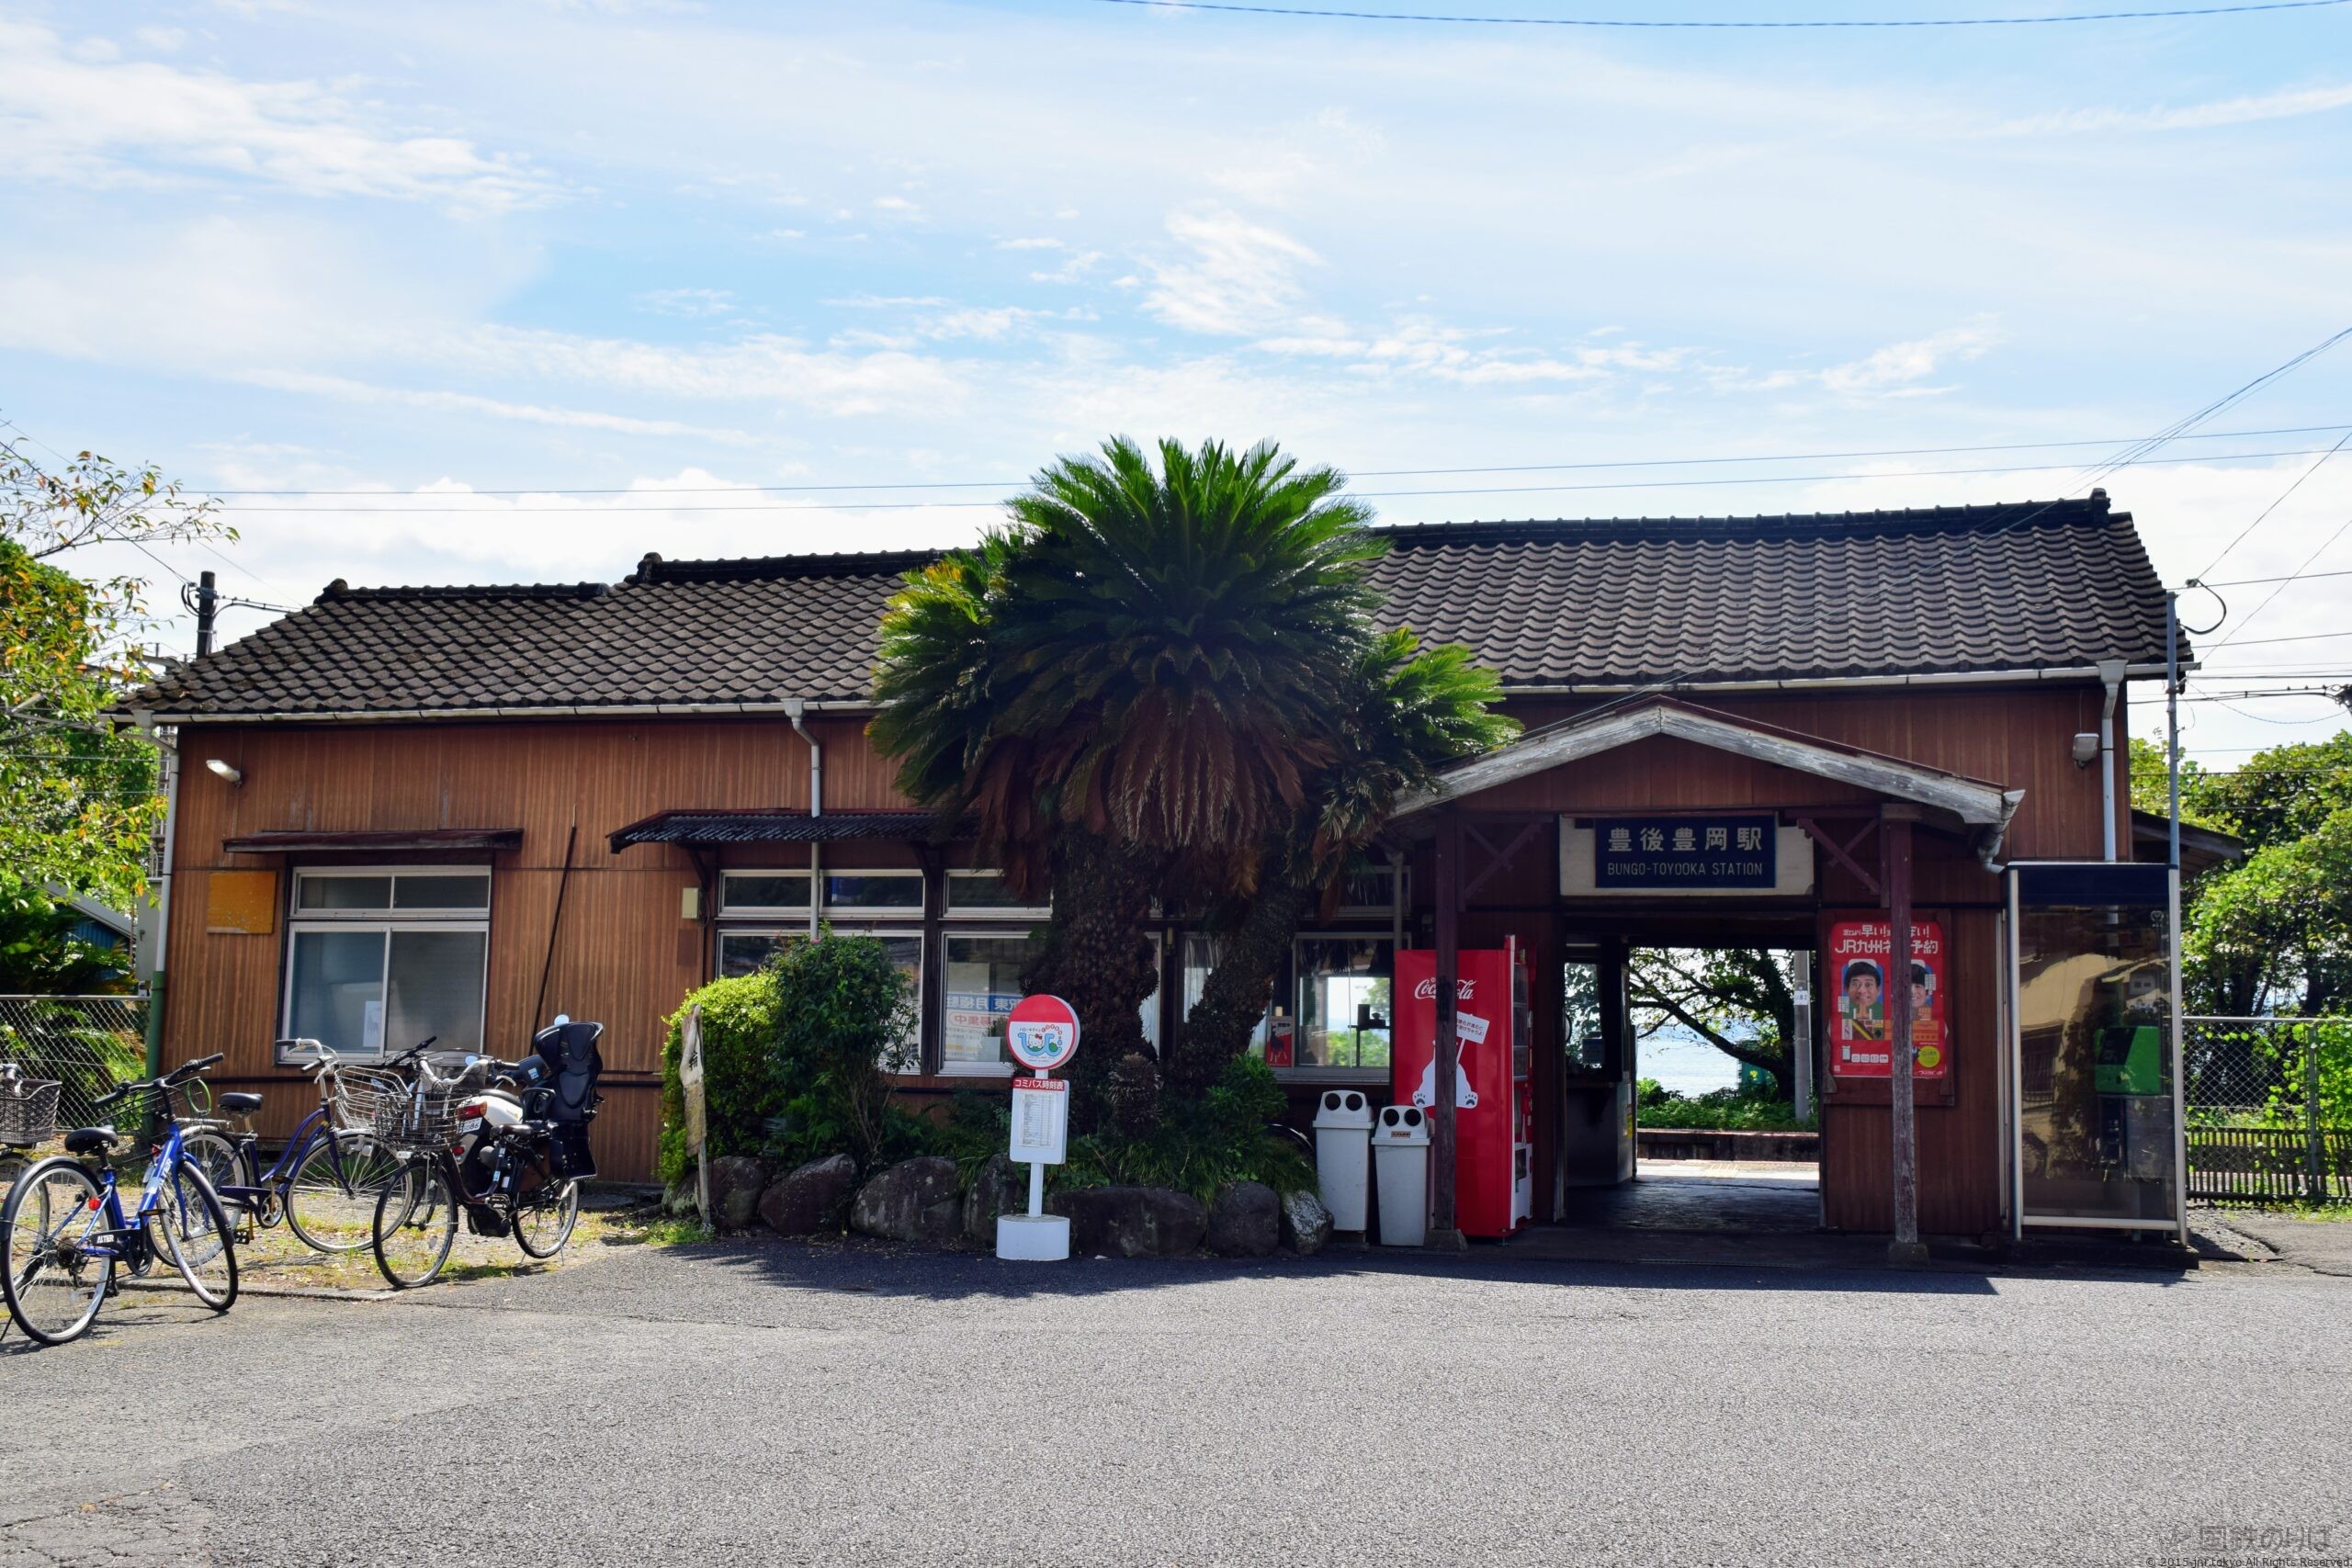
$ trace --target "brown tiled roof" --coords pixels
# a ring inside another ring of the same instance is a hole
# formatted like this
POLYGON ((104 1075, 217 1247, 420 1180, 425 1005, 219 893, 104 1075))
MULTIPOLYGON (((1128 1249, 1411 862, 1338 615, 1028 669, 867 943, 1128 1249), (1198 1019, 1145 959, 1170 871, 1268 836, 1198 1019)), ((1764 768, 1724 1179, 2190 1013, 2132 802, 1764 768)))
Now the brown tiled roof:
MULTIPOLYGON (((1740 682, 2084 667, 2109 659, 2152 665, 2164 658, 2163 591, 2129 518, 2099 493, 2057 502, 1775 517, 1464 524, 1385 529, 1392 550, 1374 570, 1388 597, 1386 618, 1416 627, 1429 642, 1463 642, 1512 687, 1740 682)), ((162 714, 228 716, 772 706, 784 701, 856 702, 866 697, 879 615, 904 572, 933 558, 926 551, 706 561, 646 560, 619 584, 353 590, 338 581, 311 605, 170 674, 127 705, 162 714)))

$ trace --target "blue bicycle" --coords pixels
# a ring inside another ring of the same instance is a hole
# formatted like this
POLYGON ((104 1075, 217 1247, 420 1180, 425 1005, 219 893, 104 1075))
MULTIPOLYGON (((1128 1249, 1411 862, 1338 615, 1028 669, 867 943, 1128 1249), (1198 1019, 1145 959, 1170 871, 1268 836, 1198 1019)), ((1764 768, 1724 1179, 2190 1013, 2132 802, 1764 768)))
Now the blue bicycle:
POLYGON ((118 1289, 118 1266, 136 1279, 150 1272, 159 1257, 168 1258, 198 1300, 217 1313, 228 1311, 239 1291, 233 1239, 220 1201, 201 1169, 185 1157, 183 1132, 175 1120, 174 1095, 222 1057, 217 1055, 189 1062, 167 1075, 119 1087, 94 1102, 105 1106, 136 1096, 153 1110, 164 1132, 148 1166, 135 1213, 126 1216, 108 1156, 122 1137, 111 1124, 81 1128, 66 1134, 66 1154, 35 1162, 17 1179, 0 1213, 0 1292, 16 1324, 40 1344, 62 1345, 87 1333, 107 1296, 118 1289))
POLYGON ((377 1200, 401 1173, 397 1154, 373 1129, 386 1104, 402 1100, 408 1086, 396 1071, 347 1065, 315 1039, 279 1041, 279 1048, 308 1056, 319 1099, 266 1170, 262 1169, 259 1139, 251 1132, 249 1118, 263 1106, 260 1094, 230 1092, 218 1096, 217 1106, 223 1114, 247 1120, 243 1129, 232 1132, 224 1122, 193 1119, 184 1122, 184 1156, 202 1169, 223 1202, 264 1229, 284 1221, 305 1246, 321 1252, 350 1252, 369 1245, 377 1200))

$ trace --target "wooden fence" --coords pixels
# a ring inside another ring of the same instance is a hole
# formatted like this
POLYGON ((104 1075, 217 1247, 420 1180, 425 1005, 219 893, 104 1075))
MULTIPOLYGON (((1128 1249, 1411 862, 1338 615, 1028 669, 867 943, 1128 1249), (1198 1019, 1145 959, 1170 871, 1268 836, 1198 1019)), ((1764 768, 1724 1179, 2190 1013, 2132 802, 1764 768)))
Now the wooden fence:
POLYGON ((2188 1129, 2188 1195, 2193 1200, 2218 1200, 2253 1202, 2352 1201, 2352 1129, 2321 1128, 2315 1136, 2304 1128, 2193 1127, 2188 1129))

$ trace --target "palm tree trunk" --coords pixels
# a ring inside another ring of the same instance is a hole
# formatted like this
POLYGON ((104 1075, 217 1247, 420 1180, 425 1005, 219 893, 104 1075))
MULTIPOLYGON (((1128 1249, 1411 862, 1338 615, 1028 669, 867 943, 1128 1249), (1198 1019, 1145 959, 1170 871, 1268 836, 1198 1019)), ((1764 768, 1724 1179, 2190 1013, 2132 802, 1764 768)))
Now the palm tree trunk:
POLYGON ((1073 1085, 1073 1131, 1091 1132, 1102 1120, 1102 1086, 1117 1062, 1133 1054, 1152 1060, 1152 1050, 1143 1032, 1139 1009, 1157 981, 1148 940, 1141 929, 1159 879, 1159 857, 1132 845, 1080 830, 1064 830, 1051 850, 1052 918, 1042 947, 1024 969, 1021 981, 1025 992, 1056 994, 1072 1005, 1080 1019, 1080 1049, 1066 1072, 1073 1085))
POLYGON ((1169 1073, 1171 1089, 1189 1098, 1204 1093, 1228 1062, 1247 1052, 1252 1032, 1265 1016, 1275 975, 1317 897, 1317 890, 1284 876, 1262 884, 1238 929, 1225 938, 1199 999, 1182 1023, 1169 1073))

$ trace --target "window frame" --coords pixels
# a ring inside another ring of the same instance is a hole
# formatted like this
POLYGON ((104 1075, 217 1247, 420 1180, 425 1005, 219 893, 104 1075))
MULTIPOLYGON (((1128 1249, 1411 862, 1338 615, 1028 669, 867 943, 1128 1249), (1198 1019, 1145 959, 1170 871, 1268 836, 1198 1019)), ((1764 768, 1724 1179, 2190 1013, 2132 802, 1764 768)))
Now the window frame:
MULTIPOLYGON (((1396 1010, 1395 1004, 1396 952, 1398 946, 1391 931, 1361 929, 1302 931, 1295 933, 1285 963, 1295 1063, 1303 1051, 1304 1013, 1301 992, 1304 978, 1300 959, 1301 944, 1309 942, 1373 942, 1389 947, 1388 978, 1393 987, 1389 1028, 1392 1065, 1396 1049, 1396 1010)), ((1381 1086, 1390 1081, 1394 1066, 1341 1066, 1301 1064, 1274 1069, 1278 1081, 1381 1086)))
POLYGON ((955 891, 958 879, 969 880, 983 877, 1002 878, 1001 869, 976 867, 947 870, 943 880, 942 896, 942 914, 944 919, 972 921, 1012 919, 1043 920, 1051 919, 1051 905, 1025 905, 999 904, 959 906, 955 891))
POLYGON ((815 875, 807 866, 773 868, 752 867, 724 867, 719 870, 716 919, 720 921, 750 919, 754 921, 780 917, 793 917, 805 920, 811 909, 807 901, 795 905, 731 905, 727 891, 729 879, 763 877, 775 878, 796 877, 810 881, 813 895, 816 887, 815 875))
POLYGON ((922 869, 901 866, 826 866, 817 872, 811 893, 820 902, 820 915, 827 920, 894 921, 923 919, 929 910, 929 878, 922 869), (916 895, 912 904, 872 905, 836 905, 829 897, 830 882, 838 877, 886 877, 911 884, 916 895))
POLYGON ((1000 922, 992 924, 968 921, 953 926, 941 925, 937 970, 939 1006, 938 1055, 935 1069, 937 1076, 987 1081, 1003 1081, 1016 1076, 1018 1066, 1008 1059, 993 1063, 979 1063, 951 1060, 946 1054, 947 1000, 950 990, 947 967, 950 943, 960 939, 992 940, 1028 942, 1036 939, 1034 926, 1000 922))
MULTIPOLYGON (((914 1066, 905 1069, 886 1066, 882 1070, 894 1077, 923 1077, 923 1029, 922 980, 929 957, 929 946, 922 925, 910 925, 902 920, 874 926, 843 926, 828 924, 827 929, 833 936, 865 936, 878 939, 912 940, 917 948, 914 974, 916 989, 912 1009, 914 1022, 912 1036, 895 1043, 911 1057, 914 1066)), ((780 926, 774 923, 743 922, 718 928, 712 948, 712 979, 731 978, 725 972, 724 943, 728 937, 767 937, 779 945, 789 940, 808 941, 812 936, 805 924, 780 926)))
MULTIPOLYGON (((293 1038, 298 942, 304 934, 371 933, 383 937, 378 986, 389 1029, 390 938, 396 932, 479 934, 483 939, 481 1002, 474 1022, 476 1038, 486 1047, 492 914, 496 896, 496 874, 493 866, 479 863, 452 864, 322 865, 289 869, 277 1033, 281 1039, 293 1038), (399 908, 399 877, 480 876, 485 884, 484 902, 477 908, 399 908), (392 881, 388 906, 378 909, 304 909, 300 891, 305 881, 336 878, 385 877, 392 881)), ((340 1057, 356 1061, 379 1061, 413 1043, 395 1046, 388 1037, 373 1050, 322 1041, 340 1057)), ((312 1053, 280 1045, 272 1052, 277 1066, 303 1065, 312 1059, 312 1053)))

